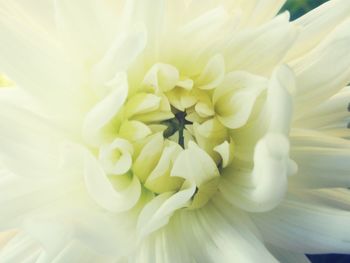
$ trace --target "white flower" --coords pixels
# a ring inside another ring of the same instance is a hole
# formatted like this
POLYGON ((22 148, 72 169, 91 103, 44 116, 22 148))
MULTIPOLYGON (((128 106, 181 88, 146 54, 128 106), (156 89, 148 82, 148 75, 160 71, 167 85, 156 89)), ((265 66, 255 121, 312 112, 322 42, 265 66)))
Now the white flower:
POLYGON ((350 193, 345 188, 350 186, 350 131, 347 127, 350 117, 348 110, 350 71, 350 1, 333 0, 294 22, 289 22, 288 12, 276 16, 284 0, 206 1, 200 0, 89 0, 23 1, 13 0, 0 3, 0 68, 17 86, 0 88, 0 230, 5 232, 0 258, 1 262, 209 262, 309 262, 303 253, 350 253, 350 193))

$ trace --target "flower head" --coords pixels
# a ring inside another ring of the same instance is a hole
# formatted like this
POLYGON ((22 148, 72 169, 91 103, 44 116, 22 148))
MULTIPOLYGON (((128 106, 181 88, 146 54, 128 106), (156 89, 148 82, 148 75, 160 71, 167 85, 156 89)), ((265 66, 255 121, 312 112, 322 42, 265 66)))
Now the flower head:
POLYGON ((349 252, 349 214, 346 210, 350 196, 349 192, 334 187, 348 187, 350 150, 347 109, 349 100, 350 62, 350 4, 340 0, 333 0, 294 22, 290 22, 288 13, 277 14, 284 1, 263 0, 253 1, 97 0, 79 1, 58 0, 27 4, 16 1, 0 4, 0 68, 17 86, 0 89, 0 149, 1 170, 0 179, 1 229, 17 228, 20 232, 0 251, 0 259, 13 263, 22 256, 45 262, 220 262, 308 262, 302 253, 335 252, 349 252), (331 230, 324 223, 338 223, 331 230))

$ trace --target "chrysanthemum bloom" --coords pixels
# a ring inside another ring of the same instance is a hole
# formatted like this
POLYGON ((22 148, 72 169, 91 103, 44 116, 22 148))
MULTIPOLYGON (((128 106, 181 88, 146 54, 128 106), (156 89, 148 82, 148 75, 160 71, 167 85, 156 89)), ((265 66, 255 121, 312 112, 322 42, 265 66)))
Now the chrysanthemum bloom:
POLYGON ((345 188, 350 186, 350 144, 348 131, 350 91, 346 86, 350 80, 350 0, 333 0, 291 24, 288 12, 276 16, 284 0, 195 0, 191 1, 179 0, 11 0, 0 3, 0 70, 17 85, 0 89, 0 153, 1 163, 0 198, 1 262, 85 262, 203 263, 208 262, 308 262, 305 253, 350 252, 350 194, 345 188))

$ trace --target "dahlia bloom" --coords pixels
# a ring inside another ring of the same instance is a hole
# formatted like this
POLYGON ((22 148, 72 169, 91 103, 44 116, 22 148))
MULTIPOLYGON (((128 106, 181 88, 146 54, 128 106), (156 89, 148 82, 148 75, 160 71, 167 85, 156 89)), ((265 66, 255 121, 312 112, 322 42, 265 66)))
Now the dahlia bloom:
POLYGON ((0 104, 0 261, 8 263, 29 262, 96 262, 101 263, 143 262, 147 263, 242 262, 309 262, 304 253, 350 253, 350 192, 345 188, 350 186, 350 131, 347 127, 349 122, 350 80, 350 2, 346 0, 333 0, 291 23, 287 12, 277 15, 283 0, 67 0, 11 0, 0 3, 0 72, 6 74, 1 77, 0 104))

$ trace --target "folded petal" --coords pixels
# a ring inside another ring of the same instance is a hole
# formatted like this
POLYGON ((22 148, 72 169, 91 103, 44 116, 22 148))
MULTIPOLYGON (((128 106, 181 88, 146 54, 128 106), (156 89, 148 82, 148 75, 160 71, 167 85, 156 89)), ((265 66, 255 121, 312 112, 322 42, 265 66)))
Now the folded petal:
POLYGON ((110 84, 111 89, 110 93, 106 96, 93 107, 87 114, 85 118, 82 130, 84 139, 92 145, 96 146, 100 144, 101 142, 105 142, 108 136, 111 131, 104 129, 106 125, 110 123, 113 118, 115 118, 124 105, 128 94, 128 85, 127 78, 126 74, 119 73, 115 78, 110 84))
POLYGON ((289 148, 289 144, 287 138, 279 134, 268 134, 256 144, 254 155, 254 167, 252 171, 247 170, 235 169, 233 163, 232 167, 227 167, 223 172, 223 179, 221 180, 219 188, 226 200, 244 210, 254 212, 261 212, 273 209, 279 204, 284 197, 287 187, 287 177, 289 174, 289 160, 288 156, 289 148))
POLYGON ((107 176, 102 168, 94 157, 90 153, 86 152, 85 167, 85 182, 88 192, 93 200, 102 207, 112 212, 119 212, 128 210, 135 206, 141 195, 141 186, 139 180, 136 176, 133 176, 128 186, 124 189, 120 191, 114 188, 110 180, 107 176))

